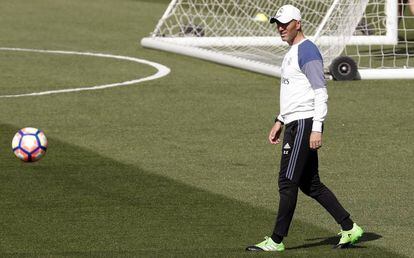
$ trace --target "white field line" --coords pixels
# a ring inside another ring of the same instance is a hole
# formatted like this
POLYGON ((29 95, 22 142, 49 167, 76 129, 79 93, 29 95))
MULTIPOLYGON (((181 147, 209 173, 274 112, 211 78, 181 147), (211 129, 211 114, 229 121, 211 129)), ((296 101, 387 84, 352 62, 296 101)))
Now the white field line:
POLYGON ((49 50, 32 49, 16 48, 12 48, 0 47, 0 51, 18 51, 25 52, 48 53, 54 54, 75 55, 90 56, 99 57, 110 58, 130 61, 151 66, 157 69, 157 73, 147 77, 116 83, 101 85, 87 87, 71 88, 66 89, 37 92, 21 94, 11 95, 0 95, 0 98, 10 98, 32 96, 36 96, 56 94, 63 93, 84 91, 93 90, 97 90, 114 87, 120 87, 143 82, 157 79, 165 76, 170 73, 170 69, 163 65, 153 62, 142 59, 132 57, 99 53, 83 52, 71 51, 49 50))

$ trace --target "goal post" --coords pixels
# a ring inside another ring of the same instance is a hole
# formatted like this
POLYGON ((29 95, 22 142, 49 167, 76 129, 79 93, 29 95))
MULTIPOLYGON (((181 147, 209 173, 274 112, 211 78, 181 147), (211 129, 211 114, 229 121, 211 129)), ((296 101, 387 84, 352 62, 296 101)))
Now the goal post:
MULTIPOLYGON (((274 14, 279 7, 285 4, 292 4, 298 7, 302 12, 302 22, 305 35, 317 44, 324 58, 325 70, 329 71, 332 65, 338 63, 337 58, 344 55, 349 56, 357 63, 360 78, 365 79, 398 78, 414 78, 414 54, 412 48, 410 34, 404 34, 406 39, 399 39, 401 32, 398 26, 402 23, 398 13, 399 7, 396 0, 304 0, 300 1, 286 0, 172 0, 150 36, 140 40, 143 46, 177 53, 278 77, 280 76, 280 65, 285 54, 290 47, 281 40, 274 25, 262 18, 274 14), (397 61, 390 60, 389 52, 383 54, 382 61, 378 62, 379 57, 377 49, 384 49, 392 46, 394 51, 400 53, 397 61), (401 54, 399 48, 403 48, 405 43, 405 56, 401 54)), ((414 30, 414 20, 407 16, 404 20, 404 24, 412 24, 414 30)))

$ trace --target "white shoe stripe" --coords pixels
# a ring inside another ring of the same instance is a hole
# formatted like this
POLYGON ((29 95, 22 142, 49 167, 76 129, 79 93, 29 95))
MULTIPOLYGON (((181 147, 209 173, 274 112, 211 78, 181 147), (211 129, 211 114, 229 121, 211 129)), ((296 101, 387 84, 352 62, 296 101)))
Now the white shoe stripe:
POLYGON ((264 251, 276 251, 276 247, 268 245, 269 246, 265 246, 261 247, 264 251))

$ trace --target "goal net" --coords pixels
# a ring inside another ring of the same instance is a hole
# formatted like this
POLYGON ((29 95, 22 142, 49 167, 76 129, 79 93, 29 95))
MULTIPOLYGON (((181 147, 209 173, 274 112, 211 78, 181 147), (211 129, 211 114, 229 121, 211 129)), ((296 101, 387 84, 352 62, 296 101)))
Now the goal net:
POLYGON ((348 43, 342 54, 352 57, 357 63, 361 74, 370 79, 384 79, 401 78, 414 79, 414 2, 413 0, 410 7, 409 1, 401 0, 370 0, 364 13, 363 17, 358 24, 354 35, 348 43), (364 40, 357 40, 359 38, 364 40))
MULTIPOLYGON (((302 11, 302 25, 305 35, 317 44, 324 58, 325 67, 328 72, 329 67, 338 56, 347 55, 353 58, 361 69, 360 74, 362 78, 372 78, 372 72, 367 74, 363 72, 385 68, 392 70, 414 68, 412 48, 407 32, 404 39, 399 39, 400 34, 398 28, 399 23, 398 6, 395 0, 304 0, 300 1, 286 0, 173 0, 149 37, 142 39, 141 44, 144 46, 196 57, 257 72, 280 77, 280 65, 285 54, 289 48, 288 44, 281 41, 275 26, 266 21, 266 16, 273 16, 278 8, 285 4, 293 4, 302 11), (401 55, 390 61, 390 56, 397 53, 401 55), (401 50, 405 43, 405 51, 401 50)), ((410 18, 403 16, 404 24, 410 18)), ((408 31, 408 27, 403 30, 408 31)))

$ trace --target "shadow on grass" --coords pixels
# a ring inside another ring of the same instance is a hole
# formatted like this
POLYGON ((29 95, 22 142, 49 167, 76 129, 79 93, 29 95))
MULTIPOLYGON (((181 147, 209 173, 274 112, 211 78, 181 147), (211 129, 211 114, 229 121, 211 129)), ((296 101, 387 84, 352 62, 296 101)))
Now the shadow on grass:
MULTIPOLYGON (((287 248, 288 249, 292 250, 296 249, 309 248, 321 246, 334 246, 338 243, 339 239, 339 237, 337 236, 333 237, 329 236, 331 237, 321 237, 309 239, 306 239, 306 241, 309 241, 314 243, 309 243, 293 247, 287 248)), ((365 232, 364 234, 359 241, 357 245, 354 245, 349 248, 366 248, 363 246, 361 246, 362 243, 376 240, 382 238, 382 236, 375 233, 369 232, 365 232)))
MULTIPOLYGON (((165 177, 153 174, 138 167, 124 164, 100 155, 90 150, 71 145, 49 137, 49 149, 46 157, 38 163, 26 164, 19 162, 10 151, 10 140, 17 129, 6 125, 0 125, 0 208, 1 224, 0 253, 2 257, 60 256, 95 257, 121 256, 138 257, 240 257, 253 255, 244 251, 246 246, 258 242, 265 235, 270 233, 275 216, 273 212, 190 186, 165 177)), ((334 244, 334 238, 320 238, 321 241, 291 248, 286 254, 290 256, 317 256, 338 257, 342 254, 332 250, 328 245, 334 244)), ((301 228, 308 228, 313 236, 330 235, 329 231, 295 220, 295 230, 290 231, 289 243, 300 243, 300 237, 304 237, 301 228)), ((357 252, 349 251, 348 256, 397 257, 399 255, 374 246, 370 246, 357 252)), ((374 235, 367 233, 368 239, 373 239, 374 235)))

